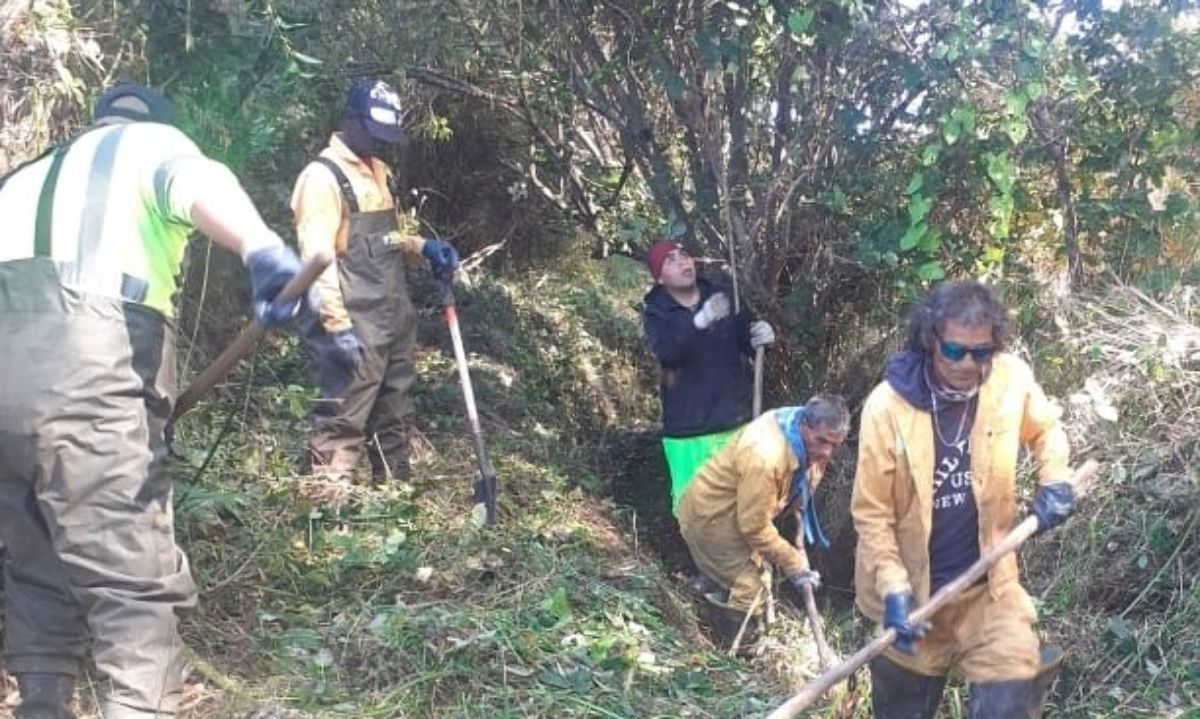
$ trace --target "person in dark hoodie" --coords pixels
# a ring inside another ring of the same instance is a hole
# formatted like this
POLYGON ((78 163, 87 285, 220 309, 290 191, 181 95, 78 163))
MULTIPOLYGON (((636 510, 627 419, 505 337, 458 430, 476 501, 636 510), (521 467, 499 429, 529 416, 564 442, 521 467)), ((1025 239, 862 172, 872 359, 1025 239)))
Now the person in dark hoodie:
POLYGON ((681 244, 666 240, 653 244, 648 255, 649 268, 656 284, 643 300, 643 323, 649 345, 661 367, 660 397, 662 406, 663 444, 672 480, 672 513, 677 513, 681 497, 699 467, 750 419, 752 377, 748 359, 757 347, 774 343, 774 331, 766 321, 753 321, 746 308, 733 317, 729 290, 697 275, 694 261, 681 244))
POLYGON ((888 359, 885 378, 864 403, 851 509, 859 540, 856 557, 856 603, 866 616, 898 631, 898 641, 871 664, 874 716, 880 719, 933 719, 950 669, 971 683, 969 716, 975 719, 1012 719, 1038 716, 1062 655, 1057 649, 1042 648, 1034 629, 1036 610, 1019 580, 1016 556, 1010 553, 975 584, 934 615, 928 627, 915 625, 908 619, 911 611, 999 543, 1016 522, 1015 474, 1020 446, 1024 445, 1038 463, 1038 486, 1031 508, 1042 532, 1059 525, 1075 510, 1067 441, 1056 406, 1048 399, 1025 362, 1004 351, 1009 338, 1009 318, 991 289, 975 281, 942 283, 911 313, 907 349, 888 359))

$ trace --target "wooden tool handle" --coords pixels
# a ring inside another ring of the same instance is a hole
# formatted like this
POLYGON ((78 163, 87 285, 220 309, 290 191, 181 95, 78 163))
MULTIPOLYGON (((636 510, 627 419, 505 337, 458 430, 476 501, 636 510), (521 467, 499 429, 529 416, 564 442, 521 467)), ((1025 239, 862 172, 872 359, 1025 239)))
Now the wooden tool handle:
MULTIPOLYGON (((265 328, 257 322, 251 322, 217 358, 198 375, 176 401, 171 419, 172 423, 195 406, 200 399, 228 374, 235 365, 252 351, 257 342, 265 335, 265 328)), ((326 252, 319 252, 307 261, 302 268, 277 295, 274 302, 286 302, 300 297, 330 264, 333 258, 326 252)))
MULTIPOLYGON (((1037 532, 1037 516, 1030 515, 1009 532, 1003 540, 981 557, 964 573, 940 589, 928 602, 917 609, 910 616, 910 622, 917 624, 928 621, 944 606, 964 590, 972 585, 1003 557, 1014 551, 1037 532)), ((767 719, 791 719, 821 697, 832 687, 852 674, 897 640, 897 630, 889 628, 853 655, 807 684, 802 690, 770 714, 767 719)), ((1071 481, 1079 498, 1086 493, 1091 480, 1100 467, 1094 460, 1088 460, 1075 470, 1071 481)))

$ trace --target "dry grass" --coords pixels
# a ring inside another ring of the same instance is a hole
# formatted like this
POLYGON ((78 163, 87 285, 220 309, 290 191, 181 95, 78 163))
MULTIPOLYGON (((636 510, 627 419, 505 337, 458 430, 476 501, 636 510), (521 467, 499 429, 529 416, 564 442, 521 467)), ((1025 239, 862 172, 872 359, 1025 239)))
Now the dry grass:
POLYGON ((1115 286, 1103 293, 1077 299, 1058 320, 1061 339, 1045 347, 1038 359, 1060 391, 1070 388, 1065 412, 1076 454, 1099 457, 1107 468, 1074 519, 1062 532, 1036 542, 1022 554, 1032 590, 1041 601, 1045 632, 1068 648, 1069 656, 1060 690, 1064 716, 1175 716, 1200 703, 1200 636, 1193 629, 1200 620, 1200 551, 1195 532, 1200 514, 1200 312, 1192 287, 1157 301, 1129 287, 1115 286))

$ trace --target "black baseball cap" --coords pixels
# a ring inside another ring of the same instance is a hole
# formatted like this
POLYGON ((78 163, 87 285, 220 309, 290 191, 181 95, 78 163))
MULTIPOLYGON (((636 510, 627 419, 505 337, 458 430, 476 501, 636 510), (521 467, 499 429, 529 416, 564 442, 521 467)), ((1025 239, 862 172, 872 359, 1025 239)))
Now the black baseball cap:
POLYGON ((94 110, 94 122, 100 122, 107 119, 121 118, 133 121, 143 121, 173 124, 175 116, 173 106, 162 94, 148 87, 133 83, 122 82, 107 89, 98 97, 94 110))
POLYGON ((403 124, 405 117, 398 94, 392 86, 382 80, 359 79, 351 87, 347 98, 346 117, 358 119, 373 138, 389 144, 401 144, 405 138, 403 124))

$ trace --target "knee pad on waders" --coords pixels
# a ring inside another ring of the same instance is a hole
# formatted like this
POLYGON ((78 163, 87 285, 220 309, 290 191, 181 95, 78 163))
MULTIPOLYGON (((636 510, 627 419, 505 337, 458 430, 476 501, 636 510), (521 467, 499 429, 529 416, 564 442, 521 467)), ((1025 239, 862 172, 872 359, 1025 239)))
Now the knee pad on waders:
POLYGON ((46 673, 17 674, 17 681, 22 701, 14 713, 14 719, 75 719, 70 707, 73 698, 75 678, 69 675, 46 673))
POLYGON ((1025 719, 1029 715, 1033 680, 1026 679, 976 683, 971 685, 968 715, 969 719, 1025 719))
POLYGON ((945 676, 932 677, 911 672, 883 656, 878 656, 869 663, 872 691, 872 709, 874 719, 934 719, 940 704, 946 680, 945 676))
POLYGON ((1028 712, 1028 719, 1039 719, 1042 715, 1046 702, 1062 664, 1065 654, 1060 648, 1051 646, 1042 646, 1040 654, 1040 667, 1032 682, 1028 712))

